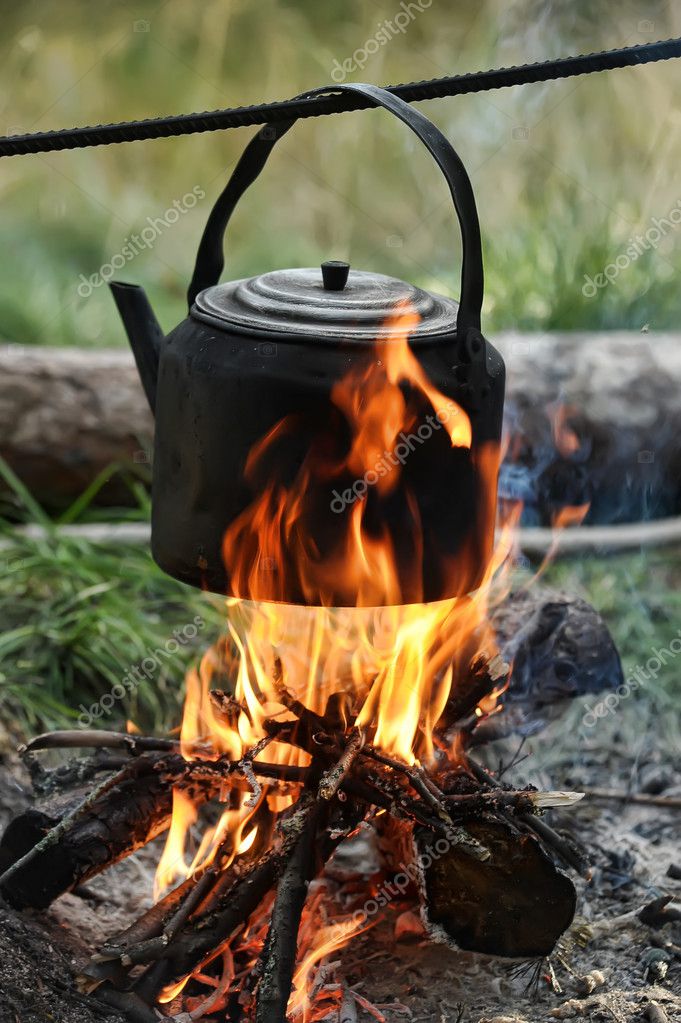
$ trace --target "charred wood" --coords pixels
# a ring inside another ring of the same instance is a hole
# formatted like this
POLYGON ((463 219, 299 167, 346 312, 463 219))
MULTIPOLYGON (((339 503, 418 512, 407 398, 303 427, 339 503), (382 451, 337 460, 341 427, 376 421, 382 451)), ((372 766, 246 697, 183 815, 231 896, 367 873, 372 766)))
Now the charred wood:
POLYGON ((464 854, 457 845, 444 846, 424 829, 417 828, 414 834, 416 863, 420 873, 424 914, 428 929, 434 938, 464 950, 505 957, 537 957, 549 955, 557 940, 572 922, 576 906, 576 892, 569 878, 558 870, 533 836, 521 833, 506 822, 486 816, 467 822, 465 826, 473 838, 491 851, 490 857, 484 862, 464 854))
POLYGON ((307 810, 291 855, 279 881, 268 932, 261 959, 261 978, 258 986, 255 1018, 257 1023, 286 1023, 286 1010, 291 990, 297 947, 297 936, 308 887, 319 866, 315 849, 315 843, 320 807, 315 803, 307 810))
MULTIPOLYGON (((172 755, 167 758, 138 759, 122 769, 115 785, 112 779, 84 797, 82 792, 56 796, 39 806, 30 808, 10 822, 0 841, 0 865, 2 893, 11 904, 19 908, 26 906, 44 908, 60 895, 87 880, 147 843, 167 828, 172 810, 172 785, 181 783, 186 772, 186 761, 172 755)), ((191 777, 186 780, 187 787, 201 802, 217 789, 216 779, 191 777)))

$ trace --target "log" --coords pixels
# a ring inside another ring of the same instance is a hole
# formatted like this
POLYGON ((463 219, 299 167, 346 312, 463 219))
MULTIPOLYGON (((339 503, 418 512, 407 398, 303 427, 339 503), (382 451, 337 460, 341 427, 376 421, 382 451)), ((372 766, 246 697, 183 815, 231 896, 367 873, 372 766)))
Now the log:
POLYGON ((595 334, 573 333, 543 335, 506 334, 493 339, 507 363, 506 429, 515 439, 500 475, 500 494, 525 498, 524 525, 547 526, 559 506, 592 503, 585 522, 597 524, 629 522, 675 515, 681 510, 679 426, 681 422, 681 348, 676 334, 612 332, 595 334), (549 412, 558 405, 565 409, 568 432, 557 446, 549 412))
MULTIPOLYGON (((114 464, 124 466, 137 477, 148 480, 153 421, 136 373, 132 356, 127 350, 62 349, 36 346, 0 345, 0 454, 39 501, 47 508, 57 510, 69 505, 114 464)), ((96 502, 105 506, 124 506, 138 503, 121 475, 114 472, 98 493, 96 502)))
MULTIPOLYGON (((185 761, 174 755, 164 770, 160 770, 158 761, 141 759, 134 764, 140 766, 126 780, 101 796, 79 816, 59 839, 28 862, 2 888, 2 896, 16 908, 32 907, 45 908, 60 895, 76 887, 146 844, 168 827, 172 810, 172 780, 180 777, 185 761)), ((74 812, 88 794, 86 789, 59 794, 23 812, 10 822, 0 841, 0 873, 4 873, 32 849, 69 814, 74 812)), ((202 782, 191 786, 196 799, 206 798, 219 783, 202 782)))
MULTIPOLYGON (((502 334, 492 339, 506 360, 508 373, 506 427, 516 440, 501 472, 501 495, 525 499, 524 523, 529 526, 548 526, 557 507, 591 500, 587 522, 606 524, 667 516, 681 513, 679 422, 681 418, 681 345, 677 334, 606 333, 502 334), (565 417, 577 440, 555 445, 550 415, 556 403, 575 410, 565 417)), ((140 385, 131 353, 124 348, 112 350, 64 349, 7 345, 0 347, 0 453, 45 506, 59 508, 73 500, 112 463, 121 463, 146 476, 154 425, 140 385)), ((105 505, 134 503, 121 478, 112 478, 99 493, 98 502, 105 505)))
POLYGON ((572 923, 576 907, 576 891, 570 879, 555 867, 534 836, 520 833, 511 825, 499 819, 483 818, 465 823, 472 836, 492 851, 491 859, 482 862, 462 854, 458 845, 440 846, 430 833, 417 829, 414 834, 415 860, 420 876, 423 914, 427 929, 434 939, 458 949, 502 957, 531 958, 550 955, 561 935, 572 923))

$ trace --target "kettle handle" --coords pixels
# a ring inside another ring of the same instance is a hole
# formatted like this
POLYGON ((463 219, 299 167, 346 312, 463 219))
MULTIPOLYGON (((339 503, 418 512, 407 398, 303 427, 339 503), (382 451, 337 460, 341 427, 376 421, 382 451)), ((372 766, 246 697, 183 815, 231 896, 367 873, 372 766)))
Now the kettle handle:
MULTIPOLYGON (((373 100, 375 105, 387 109, 412 129, 434 158, 443 173, 452 197, 461 229, 463 246, 460 298, 457 320, 457 334, 462 340, 470 328, 479 331, 484 282, 480 230, 472 186, 464 165, 451 144, 441 131, 419 111, 406 102, 386 90, 369 84, 350 83, 343 85, 325 87, 301 94, 300 99, 342 91, 357 92, 373 100)), ((230 218, 241 196, 259 175, 276 143, 296 122, 292 120, 263 126, 249 143, 210 213, 198 250, 193 276, 188 291, 189 309, 200 291, 218 282, 224 266, 223 243, 224 233, 230 218)))

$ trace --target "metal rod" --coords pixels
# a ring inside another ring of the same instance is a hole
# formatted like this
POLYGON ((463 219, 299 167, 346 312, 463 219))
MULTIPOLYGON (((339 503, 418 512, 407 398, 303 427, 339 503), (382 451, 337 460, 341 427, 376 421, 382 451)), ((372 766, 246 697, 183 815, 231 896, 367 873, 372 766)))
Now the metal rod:
MULTIPOLYGON (((0 137, 0 157, 81 148, 168 137, 318 116, 373 107, 369 98, 347 93, 333 95, 333 85, 329 85, 330 95, 310 99, 298 98, 254 105, 100 125, 0 137)), ((566 78, 681 57, 681 37, 667 40, 506 68, 495 69, 385 87, 408 103, 566 78)))

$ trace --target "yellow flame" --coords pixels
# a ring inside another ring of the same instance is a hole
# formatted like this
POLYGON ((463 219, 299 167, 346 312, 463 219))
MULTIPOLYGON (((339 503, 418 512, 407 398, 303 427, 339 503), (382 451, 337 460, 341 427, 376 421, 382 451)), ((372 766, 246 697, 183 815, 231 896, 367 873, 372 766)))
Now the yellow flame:
POLYGON ((161 1004, 166 1004, 172 1001, 180 994, 190 980, 192 975, 189 974, 178 982, 170 984, 163 988, 157 997, 157 1001, 161 1004))
POLYGON ((292 990, 287 1009, 287 1014, 292 1017, 301 1012, 306 1006, 310 984, 315 966, 328 956, 344 947, 353 937, 368 930, 373 925, 351 920, 320 928, 316 933, 313 946, 304 957, 294 974, 292 990))
POLYGON ((174 789, 171 823, 162 855, 157 868, 154 883, 154 897, 158 898, 166 889, 192 875, 199 875, 211 865, 220 846, 229 838, 231 850, 224 858, 223 869, 227 869, 236 857, 244 854, 253 846, 259 828, 255 825, 246 836, 242 834, 255 809, 242 794, 241 805, 238 809, 225 809, 216 825, 207 827, 203 833, 197 848, 190 858, 188 850, 189 840, 192 827, 198 819, 198 810, 193 800, 180 789, 174 789))

